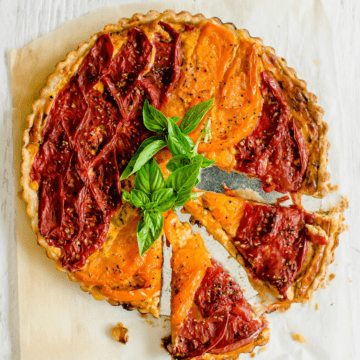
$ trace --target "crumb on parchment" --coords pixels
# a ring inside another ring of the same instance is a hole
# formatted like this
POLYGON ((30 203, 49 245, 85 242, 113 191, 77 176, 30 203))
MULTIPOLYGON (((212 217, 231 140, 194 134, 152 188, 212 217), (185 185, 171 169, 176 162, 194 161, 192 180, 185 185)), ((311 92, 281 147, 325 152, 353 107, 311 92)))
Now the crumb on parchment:
POLYGON ((300 342, 301 343, 306 343, 307 341, 301 334, 297 333, 292 335, 293 336, 293 340, 296 341, 300 342))
POLYGON ((125 344, 128 342, 129 338, 128 332, 129 332, 127 328, 120 322, 116 326, 111 329, 111 334, 114 339, 115 340, 123 344, 125 344))
POLYGON ((315 306, 315 308, 318 312, 319 308, 319 306, 318 302, 315 306))
POLYGON ((256 355, 256 353, 252 352, 250 355, 251 358, 254 358, 256 355))
POLYGON ((332 281, 335 277, 336 275, 333 273, 332 272, 329 276, 329 281, 332 281))
POLYGON ((334 186, 330 183, 328 183, 327 186, 330 192, 334 192, 339 190, 339 186, 338 185, 334 185, 334 186))
POLYGON ((267 348, 265 345, 263 348, 262 346, 259 350, 259 353, 265 352, 267 349, 267 348))

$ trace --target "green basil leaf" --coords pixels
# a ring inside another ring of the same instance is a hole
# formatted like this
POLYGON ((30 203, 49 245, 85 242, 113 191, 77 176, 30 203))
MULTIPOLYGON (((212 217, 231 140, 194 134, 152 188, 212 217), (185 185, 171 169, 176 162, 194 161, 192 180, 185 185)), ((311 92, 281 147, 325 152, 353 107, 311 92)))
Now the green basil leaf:
POLYGON ((201 166, 202 168, 206 168, 210 166, 216 162, 215 160, 211 160, 206 158, 207 157, 203 157, 202 165, 201 166))
POLYGON ((146 211, 144 217, 140 218, 137 228, 137 238, 139 249, 140 256, 142 256, 153 244, 159 237, 161 233, 163 227, 164 221, 163 215, 161 213, 153 212, 147 213, 146 211), (145 221, 145 215, 147 221, 145 221))
POLYGON ((194 144, 194 143, 191 138, 187 135, 184 135, 184 141, 187 141, 189 148, 190 146, 191 151, 193 150, 195 145, 194 144))
POLYGON ((149 197, 143 192, 139 190, 135 189, 133 189, 130 194, 131 196, 131 202, 135 207, 140 208, 144 207, 146 204, 150 202, 149 197))
POLYGON ((182 118, 178 116, 172 116, 174 117, 169 118, 176 123, 182 118))
POLYGON ((146 211, 150 211, 153 210, 154 206, 156 206, 156 202, 154 201, 150 201, 152 202, 147 203, 144 207, 146 211))
POLYGON ((144 222, 144 217, 141 217, 139 221, 137 227, 137 238, 140 256, 141 256, 152 246, 155 241, 155 240, 148 225, 144 222))
POLYGON ((130 203, 132 203, 131 196, 131 194, 125 190, 122 190, 122 198, 126 201, 130 203))
POLYGON ((207 100, 200 103, 190 108, 186 114, 185 115, 180 125, 180 129, 183 134, 188 134, 195 130, 205 115, 212 106, 214 102, 214 98, 207 100))
POLYGON ((152 220, 150 214, 152 213, 149 211, 145 211, 144 216, 144 221, 146 225, 150 230, 152 237, 154 237, 156 229, 154 224, 152 220))
POLYGON ((169 210, 174 208, 175 207, 175 203, 176 195, 174 200, 168 200, 158 205, 157 205, 153 208, 155 212, 164 213, 169 210))
POLYGON ((134 188, 140 190, 146 194, 150 197, 152 193, 159 189, 165 188, 165 183, 164 178, 160 169, 158 165, 152 157, 145 165, 140 168, 136 175, 134 182, 134 188))
POLYGON ((167 144, 169 149, 173 156, 181 154, 185 154, 189 153, 193 149, 194 145, 190 138, 183 134, 180 130, 176 123, 175 123, 171 120, 168 121, 168 125, 167 144))
POLYGON ((139 148, 135 154, 131 159, 127 166, 121 175, 120 180, 124 180, 137 171, 150 159, 160 150, 166 146, 166 142, 163 137, 157 136, 153 136, 143 141, 139 148))
POLYGON ((194 163, 181 168, 171 173, 166 181, 166 185, 168 188, 172 188, 176 190, 177 194, 177 198, 174 206, 181 206, 187 202, 191 196, 191 192, 197 181, 200 172, 200 168, 202 163, 202 159, 198 158, 194 160, 194 163))
POLYGON ((173 172, 177 170, 178 169, 190 164, 190 160, 188 156, 184 154, 174 156, 166 165, 166 167, 169 171, 173 172))
POLYGON ((163 227, 164 219, 161 213, 153 211, 149 212, 146 212, 144 216, 144 220, 147 225, 150 229, 151 233, 155 240, 160 236, 163 227))
POLYGON ((151 197, 151 201, 156 203, 159 204, 169 199, 171 200, 172 199, 174 200, 176 196, 174 190, 175 189, 167 188, 163 188, 165 189, 160 189, 155 191, 152 195, 151 197))
POLYGON ((192 158, 191 161, 192 162, 194 162, 198 160, 198 159, 202 159, 202 163, 201 167, 204 168, 206 168, 212 165, 216 161, 208 159, 202 155, 200 154, 198 154, 192 158))
POLYGON ((164 189, 158 190, 153 193, 151 198, 154 203, 155 201, 155 205, 153 208, 153 210, 161 213, 165 212, 169 210, 173 207, 177 196, 175 190, 170 188, 166 188, 168 189, 164 189))
POLYGON ((143 119, 145 127, 149 130, 154 132, 158 134, 165 134, 165 132, 168 126, 168 121, 166 117, 158 110, 149 104, 148 100, 145 100, 145 102, 143 108, 143 119))

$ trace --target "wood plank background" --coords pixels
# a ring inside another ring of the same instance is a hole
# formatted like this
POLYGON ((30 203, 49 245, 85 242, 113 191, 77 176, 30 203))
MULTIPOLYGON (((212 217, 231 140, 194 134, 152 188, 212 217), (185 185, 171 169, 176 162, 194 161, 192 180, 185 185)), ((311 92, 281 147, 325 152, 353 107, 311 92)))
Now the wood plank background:
MULTIPOLYGON (((130 2, 117 0, 0 0, 0 75, 3 80, 3 85, 0 89, 0 257, 0 359, 19 359, 19 346, 16 261, 15 224, 15 191, 13 165, 13 152, 9 62, 9 49, 23 46, 35 39, 57 28, 69 20, 79 17, 92 10, 105 6, 130 2)), ((342 140, 346 146, 341 153, 342 162, 339 171, 345 171, 342 192, 348 195, 351 205, 350 209, 347 213, 347 222, 351 230, 348 243, 350 270, 349 277, 352 281, 352 301, 355 323, 360 323, 360 242, 357 237, 360 232, 360 197, 358 188, 360 183, 360 120, 359 116, 360 50, 360 0, 323 0, 323 5, 333 25, 335 57, 338 77, 337 82, 342 105, 343 117, 337 120, 343 123, 342 140)), ((354 333, 355 339, 360 339, 360 330, 354 333)))

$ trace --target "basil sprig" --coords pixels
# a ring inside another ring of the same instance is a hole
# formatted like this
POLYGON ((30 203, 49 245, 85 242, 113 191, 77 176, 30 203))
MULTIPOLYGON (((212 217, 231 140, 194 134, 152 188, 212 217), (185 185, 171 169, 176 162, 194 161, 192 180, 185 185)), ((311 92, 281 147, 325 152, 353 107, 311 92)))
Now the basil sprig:
POLYGON ((163 213, 176 207, 184 205, 192 196, 192 190, 199 181, 200 169, 210 166, 215 162, 206 158, 196 151, 203 136, 205 143, 211 135, 209 119, 195 144, 188 135, 197 128, 203 118, 213 104, 214 99, 210 99, 194 106, 186 113, 180 125, 176 125, 180 117, 169 118, 156 109, 146 100, 143 109, 143 119, 145 127, 149 130, 158 134, 143 141, 135 155, 131 159, 119 180, 123 180, 135 173, 134 188, 130 193, 123 189, 123 199, 140 209, 140 218, 137 229, 137 237, 139 248, 139 252, 141 256, 148 250, 160 235, 163 227, 164 221, 163 213), (160 169, 153 156, 167 145, 173 157, 166 166, 171 173, 166 182, 160 169))

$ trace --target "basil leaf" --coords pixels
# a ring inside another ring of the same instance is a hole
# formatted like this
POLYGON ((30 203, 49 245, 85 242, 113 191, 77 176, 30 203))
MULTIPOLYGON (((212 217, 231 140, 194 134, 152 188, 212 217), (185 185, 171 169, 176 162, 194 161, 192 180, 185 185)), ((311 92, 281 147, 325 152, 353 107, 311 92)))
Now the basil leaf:
POLYGON ((192 158, 191 161, 192 162, 199 160, 197 159, 202 159, 201 169, 202 168, 206 168, 212 165, 216 161, 208 159, 202 155, 200 154, 198 154, 192 158))
POLYGON ((182 118, 178 116, 172 116, 174 117, 169 118, 176 123, 182 118))
POLYGON ((144 207, 146 204, 150 202, 150 201, 147 195, 143 192, 139 190, 135 189, 133 189, 130 194, 131 196, 131 202, 135 207, 140 208, 144 207))
POLYGON ((163 227, 164 221, 163 215, 161 213, 153 212, 147 213, 146 211, 144 217, 140 218, 137 228, 137 238, 139 249, 140 257, 150 248, 160 235, 163 227), (145 220, 145 215, 147 218, 148 223, 145 220))
POLYGON ((160 236, 163 226, 164 219, 161 213, 152 211, 150 212, 146 212, 144 216, 144 220, 147 225, 150 229, 151 233, 155 240, 160 236))
POLYGON ((150 201, 152 202, 147 203, 144 207, 146 211, 150 211, 153 210, 154 206, 156 206, 156 202, 154 201, 150 201))
POLYGON ((154 223, 151 219, 151 215, 150 217, 151 212, 147 211, 145 211, 144 216, 144 221, 146 225, 150 230, 150 231, 153 238, 156 230, 154 223))
POLYGON ((203 157, 202 165, 201 166, 202 168, 206 168, 210 166, 216 162, 215 160, 211 160, 206 158, 207 157, 203 157))
POLYGON ((121 175, 120 180, 124 180, 137 171, 150 159, 160 150, 166 146, 166 142, 163 137, 157 136, 153 136, 143 141, 136 153, 131 159, 127 166, 121 175))
POLYGON ((189 199, 191 195, 192 190, 196 183, 198 176, 200 172, 200 168, 202 163, 202 159, 198 158, 194 160, 194 163, 178 169, 170 174, 166 182, 166 187, 175 189, 177 193, 177 198, 174 206, 181 206, 186 203, 189 199))
POLYGON ((155 240, 151 233, 151 231, 149 227, 145 222, 143 216, 142 219, 141 217, 137 226, 137 238, 140 256, 141 256, 151 247, 155 240))
POLYGON ((173 172, 178 169, 190 164, 190 160, 188 156, 184 154, 174 156, 167 164, 166 167, 169 171, 173 172))
POLYGON ((205 115, 212 106, 214 102, 214 98, 207 100, 200 103, 190 108, 186 114, 185 115, 180 125, 180 129, 183 134, 188 134, 195 130, 205 115))
POLYGON ((134 189, 140 190, 146 194, 150 197, 152 193, 159 189, 165 188, 165 181, 159 166, 152 157, 145 165, 143 165, 137 173, 134 182, 134 189))
POLYGON ((185 154, 189 153, 193 149, 194 145, 190 138, 183 134, 180 130, 176 123, 175 124, 172 120, 168 120, 168 127, 167 144, 170 151, 173 156, 181 154, 185 154))
POLYGON ((131 194, 125 190, 122 190, 122 198, 126 201, 130 203, 132 203, 131 196, 131 194))
POLYGON ((165 189, 158 190, 153 193, 151 198, 154 203, 155 201, 155 205, 153 208, 153 210, 161 213, 165 212, 169 210, 173 207, 177 196, 174 190, 175 189, 173 189, 169 188, 165 189))
POLYGON ((168 121, 166 117, 158 110, 149 104, 148 100, 145 100, 145 102, 143 108, 143 119, 145 127, 149 130, 159 134, 165 134, 168 125, 168 121))

